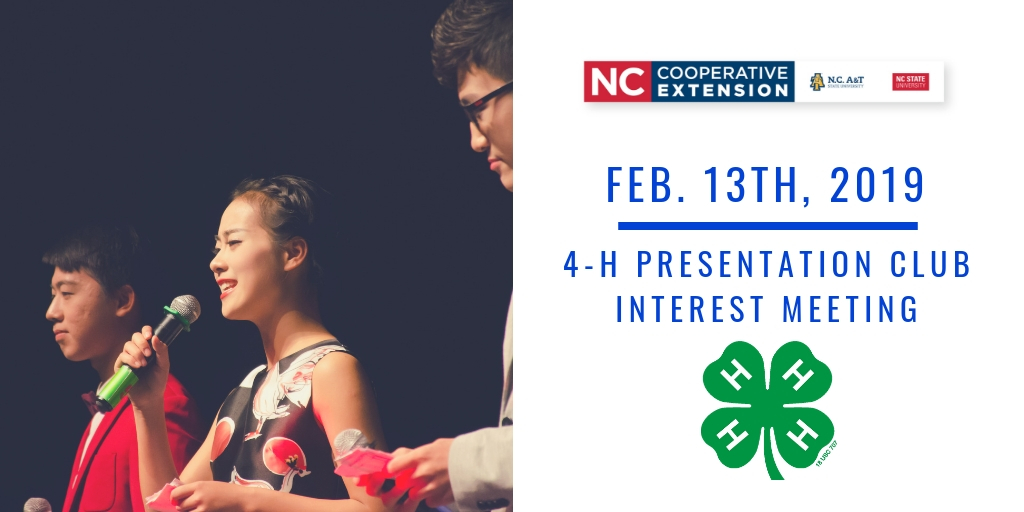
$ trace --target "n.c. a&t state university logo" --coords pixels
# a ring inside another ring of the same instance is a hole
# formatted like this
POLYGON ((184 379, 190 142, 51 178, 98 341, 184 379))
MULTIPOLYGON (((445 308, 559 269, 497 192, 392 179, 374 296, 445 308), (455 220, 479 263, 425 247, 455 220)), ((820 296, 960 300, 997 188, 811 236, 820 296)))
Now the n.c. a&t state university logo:
POLYGON ((824 87, 824 82, 821 73, 815 73, 812 77, 810 81, 810 87, 815 91, 820 91, 820 89, 824 87))
POLYGON ((727 347, 720 358, 709 365, 702 376, 705 388, 716 400, 742 406, 721 408, 711 413, 701 425, 701 435, 706 444, 714 449, 723 465, 732 468, 743 467, 755 457, 764 429, 765 439, 763 452, 768 473, 772 480, 783 480, 774 458, 771 441, 773 437, 781 458, 793 467, 806 468, 815 463, 820 451, 831 443, 834 435, 834 424, 825 414, 813 408, 791 406, 816 401, 825 395, 832 383, 832 374, 828 366, 815 358, 807 346, 797 341, 789 342, 778 349, 771 360, 769 387, 766 384, 763 359, 756 347, 738 340, 727 347))

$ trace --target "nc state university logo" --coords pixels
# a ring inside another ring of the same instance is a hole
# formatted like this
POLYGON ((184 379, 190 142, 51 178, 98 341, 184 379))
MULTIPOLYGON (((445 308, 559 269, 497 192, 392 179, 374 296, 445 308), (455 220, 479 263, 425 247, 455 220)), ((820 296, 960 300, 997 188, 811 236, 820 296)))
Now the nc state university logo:
POLYGON ((650 102, 652 78, 651 69, 651 62, 619 61, 585 61, 584 66, 584 102, 650 102))
POLYGON ((929 91, 929 73, 892 73, 892 91, 929 91))

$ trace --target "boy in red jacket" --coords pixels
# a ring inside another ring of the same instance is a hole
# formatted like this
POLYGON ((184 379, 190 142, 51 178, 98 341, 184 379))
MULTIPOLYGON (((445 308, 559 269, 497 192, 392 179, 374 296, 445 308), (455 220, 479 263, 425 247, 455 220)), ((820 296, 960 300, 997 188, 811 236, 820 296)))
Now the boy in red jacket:
MULTIPOLYGON (((92 406, 96 391, 114 374, 114 364, 124 345, 143 324, 143 311, 159 312, 159 306, 146 295, 144 262, 147 255, 141 248, 138 234, 130 227, 103 226, 82 229, 60 243, 43 257, 43 262, 55 266, 51 284, 52 299, 45 316, 52 322, 55 339, 66 358, 73 361, 88 361, 99 375, 99 387, 82 396, 92 418, 83 435, 73 462, 71 476, 64 504, 63 511, 145 511, 138 476, 138 454, 133 413, 126 411, 130 403, 126 397, 107 414, 100 412, 92 406)), ((197 450, 205 433, 195 403, 176 379, 169 375, 165 396, 165 413, 172 450, 179 471, 197 450)))

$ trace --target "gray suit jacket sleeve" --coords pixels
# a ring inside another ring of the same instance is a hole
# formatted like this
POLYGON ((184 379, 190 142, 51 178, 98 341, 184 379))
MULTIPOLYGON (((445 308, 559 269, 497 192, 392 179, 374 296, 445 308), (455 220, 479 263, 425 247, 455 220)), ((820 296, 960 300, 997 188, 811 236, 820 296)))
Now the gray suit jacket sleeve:
POLYGON ((449 475, 457 506, 463 512, 486 510, 490 504, 492 509, 511 505, 513 494, 513 425, 503 427, 484 428, 455 438, 449 451, 449 475))
POLYGON ((503 346, 504 385, 499 424, 505 426, 482 429, 454 438, 449 453, 449 476, 457 507, 462 512, 493 510, 505 508, 505 512, 512 512, 513 488, 513 401, 512 370, 513 348, 513 308, 510 300, 503 346))

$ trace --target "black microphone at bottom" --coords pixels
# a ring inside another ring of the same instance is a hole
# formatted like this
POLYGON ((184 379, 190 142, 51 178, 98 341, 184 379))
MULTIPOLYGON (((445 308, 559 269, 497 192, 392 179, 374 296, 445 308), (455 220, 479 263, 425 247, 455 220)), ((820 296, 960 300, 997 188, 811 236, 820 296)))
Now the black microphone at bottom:
POLYGON ((53 512, 50 503, 45 498, 31 498, 24 504, 23 512, 53 512))

